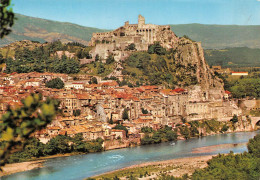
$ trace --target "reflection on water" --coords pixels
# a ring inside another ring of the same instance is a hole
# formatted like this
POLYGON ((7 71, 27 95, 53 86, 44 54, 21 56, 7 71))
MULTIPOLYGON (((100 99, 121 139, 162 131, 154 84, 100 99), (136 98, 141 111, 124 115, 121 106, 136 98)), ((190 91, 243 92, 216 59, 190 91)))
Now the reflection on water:
POLYGON ((157 161, 177 158, 197 156, 218 154, 219 153, 228 153, 231 151, 238 153, 246 151, 246 142, 260 132, 260 131, 253 132, 241 132, 235 133, 214 135, 205 137, 177 141, 173 147, 170 143, 164 143, 153 145, 142 146, 109 151, 84 155, 79 155, 67 157, 61 157, 53 159, 48 159, 44 164, 43 168, 36 169, 29 171, 18 173, 1 178, 4 180, 8 179, 9 180, 17 179, 22 180, 54 180, 58 179, 67 180, 74 180, 81 179, 109 171, 114 170, 132 165, 150 161, 157 161), (212 148, 208 151, 194 152, 194 149, 207 148, 212 148), (236 146, 229 144, 240 144, 236 146))

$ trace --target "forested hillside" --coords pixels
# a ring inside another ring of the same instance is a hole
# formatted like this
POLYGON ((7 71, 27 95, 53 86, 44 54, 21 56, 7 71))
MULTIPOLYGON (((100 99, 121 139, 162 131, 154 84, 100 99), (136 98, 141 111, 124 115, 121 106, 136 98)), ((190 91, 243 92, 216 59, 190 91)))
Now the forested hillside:
POLYGON ((224 67, 260 67, 260 49, 253 49, 245 47, 241 47, 237 48, 229 48, 218 50, 208 49, 204 51, 205 53, 205 58, 209 65, 220 65, 224 67))

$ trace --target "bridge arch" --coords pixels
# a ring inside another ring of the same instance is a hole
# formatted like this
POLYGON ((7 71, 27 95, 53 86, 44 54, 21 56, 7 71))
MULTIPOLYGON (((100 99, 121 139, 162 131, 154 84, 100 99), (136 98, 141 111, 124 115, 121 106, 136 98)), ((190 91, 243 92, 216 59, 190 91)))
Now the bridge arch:
POLYGON ((255 127, 256 126, 260 127, 260 119, 255 123, 255 127))
POLYGON ((260 128, 260 117, 251 117, 251 123, 253 127, 253 129, 255 129, 260 128))

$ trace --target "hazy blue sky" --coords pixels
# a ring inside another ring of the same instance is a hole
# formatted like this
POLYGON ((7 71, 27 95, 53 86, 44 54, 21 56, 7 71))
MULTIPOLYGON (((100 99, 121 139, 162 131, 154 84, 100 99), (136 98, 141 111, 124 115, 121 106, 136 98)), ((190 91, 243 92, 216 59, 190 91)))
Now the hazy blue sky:
POLYGON ((260 0, 12 0, 14 12, 30 16, 54 20, 79 24, 85 26, 112 29, 121 26, 124 22, 128 20, 132 23, 137 23, 137 18, 138 14, 142 14, 146 19, 146 23, 161 24, 185 24, 190 23, 213 24, 227 24, 250 25, 260 25, 260 0))

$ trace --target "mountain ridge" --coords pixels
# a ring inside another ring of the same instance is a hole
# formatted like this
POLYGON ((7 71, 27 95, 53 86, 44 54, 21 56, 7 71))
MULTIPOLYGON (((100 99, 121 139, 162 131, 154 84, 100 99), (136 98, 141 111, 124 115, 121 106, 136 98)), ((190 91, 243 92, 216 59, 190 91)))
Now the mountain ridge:
MULTIPOLYGON (((4 46, 16 41, 29 40, 38 41, 42 43, 48 41, 48 42, 57 40, 58 39, 65 43, 72 41, 76 41, 85 45, 87 45, 91 38, 93 32, 104 32, 109 30, 92 27, 87 27, 80 25, 68 22, 62 22, 34 17, 18 14, 16 14, 17 20, 12 28, 13 32, 0 41, 0 47, 4 46)), ((202 42, 202 47, 206 49, 220 49, 232 47, 239 47, 260 48, 260 25, 229 25, 207 24, 191 23, 193 24, 170 24, 173 32, 178 36, 182 36, 186 35, 193 40, 202 42)))

